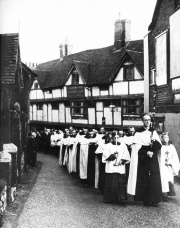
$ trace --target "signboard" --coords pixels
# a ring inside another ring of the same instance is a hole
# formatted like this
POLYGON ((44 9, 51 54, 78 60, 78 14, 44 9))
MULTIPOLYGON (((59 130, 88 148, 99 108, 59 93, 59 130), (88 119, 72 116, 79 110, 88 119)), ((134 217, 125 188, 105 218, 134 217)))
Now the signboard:
POLYGON ((180 41, 179 43, 180 37, 180 22, 179 24, 180 18, 180 10, 179 10, 173 14, 170 18, 170 78, 173 78, 177 76, 180 76, 180 41))
POLYGON ((84 98, 85 96, 85 92, 84 85, 74 85, 72 86, 67 86, 67 98, 72 99, 80 98, 84 98))

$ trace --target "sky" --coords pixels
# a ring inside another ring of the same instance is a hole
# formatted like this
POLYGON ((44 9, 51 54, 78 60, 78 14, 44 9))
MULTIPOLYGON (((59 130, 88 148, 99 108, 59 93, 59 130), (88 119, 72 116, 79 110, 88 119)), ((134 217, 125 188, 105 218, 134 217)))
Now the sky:
POLYGON ((131 40, 143 39, 143 37, 148 33, 148 27, 151 22, 155 6, 157 0, 0 0, 0 33, 19 33, 20 41, 21 58, 23 62, 33 62, 40 63, 59 58, 59 46, 67 38, 69 44, 73 45, 73 53, 91 49, 101 48, 113 45, 114 41, 114 24, 117 19, 127 19, 131 20, 131 40))

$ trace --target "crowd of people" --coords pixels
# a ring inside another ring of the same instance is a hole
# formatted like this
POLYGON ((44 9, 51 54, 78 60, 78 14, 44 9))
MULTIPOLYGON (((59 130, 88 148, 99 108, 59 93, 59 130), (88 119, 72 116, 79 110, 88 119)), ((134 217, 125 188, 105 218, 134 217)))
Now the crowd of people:
MULTIPOLYGON (((142 201, 145 206, 152 206, 157 207, 161 201, 168 201, 169 196, 175 196, 174 181, 174 176, 178 175, 180 168, 180 164, 176 149, 170 141, 168 132, 165 132, 160 135, 152 128, 151 115, 145 112, 142 116, 143 127, 135 131, 135 127, 129 127, 127 134, 122 130, 107 131, 104 127, 100 128, 99 133, 97 130, 84 128, 81 130, 77 130, 72 127, 67 128, 63 131, 59 130, 51 130, 45 129, 44 132, 36 133, 36 138, 40 149, 47 153, 51 153, 55 155, 59 158, 59 165, 66 168, 69 173, 74 173, 79 176, 81 182, 85 185, 94 187, 102 191, 104 203, 116 203, 122 205, 126 205, 128 198, 128 194, 133 195, 135 201, 142 201)), ((36 156, 31 156, 30 162, 35 165, 36 156)))

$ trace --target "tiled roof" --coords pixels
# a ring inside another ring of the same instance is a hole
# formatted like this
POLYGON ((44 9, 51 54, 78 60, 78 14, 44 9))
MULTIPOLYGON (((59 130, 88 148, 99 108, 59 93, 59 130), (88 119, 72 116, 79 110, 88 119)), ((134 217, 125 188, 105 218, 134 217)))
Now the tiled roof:
POLYGON ((10 84, 14 84, 15 82, 15 74, 17 66, 18 55, 19 41, 19 36, 16 32, 15 34, 1 34, 0 37, 0 45, 1 51, 0 49, 1 54, 0 58, 1 70, 1 79, 2 83, 10 84))
MULTIPOLYGON (((138 40, 134 41, 130 41, 127 46, 118 51, 115 50, 114 46, 111 46, 99 49, 88 50, 74 54, 70 55, 64 57, 64 59, 60 61, 59 59, 44 63, 37 66, 39 72, 36 71, 41 89, 53 88, 54 87, 62 86, 64 82, 65 78, 66 78, 73 63, 76 65, 80 72, 87 85, 104 84, 109 83, 109 79, 112 78, 121 63, 123 56, 126 51, 135 51, 143 53, 143 40, 138 40)), ((140 61, 141 59, 138 54, 132 54, 133 58, 134 58, 140 72, 143 76, 143 66, 142 68, 143 61, 141 64, 140 61)))

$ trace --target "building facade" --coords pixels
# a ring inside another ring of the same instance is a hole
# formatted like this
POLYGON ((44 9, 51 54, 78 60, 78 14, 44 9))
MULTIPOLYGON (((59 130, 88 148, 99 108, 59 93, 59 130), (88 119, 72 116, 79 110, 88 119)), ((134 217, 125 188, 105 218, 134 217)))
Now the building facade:
POLYGON ((43 127, 52 128, 64 128, 71 125, 77 128, 85 127, 90 128, 98 128, 102 126, 110 129, 119 128, 125 129, 131 125, 137 127, 141 126, 140 114, 144 111, 144 97, 143 54, 143 40, 139 40, 131 41, 130 36, 131 21, 127 20, 117 20, 115 24, 114 45, 100 49, 88 50, 78 53, 68 55, 68 44, 66 47, 66 55, 62 57, 62 50, 60 53, 60 59, 50 61, 39 65, 35 71, 38 75, 38 79, 33 82, 30 94, 30 114, 31 126, 39 128, 43 127))
POLYGON ((0 151, 4 150, 3 149, 3 144, 7 144, 12 143, 17 147, 17 162, 18 178, 20 178, 24 167, 24 159, 26 147, 27 134, 29 121, 29 94, 32 83, 34 79, 37 75, 29 69, 26 65, 21 62, 20 50, 19 41, 19 34, 0 34, 0 41, 1 52, 0 67, 1 65, 0 72, 1 72, 0 77, 0 130, 1 134, 0 143, 0 151))
POLYGON ((152 21, 149 27, 149 31, 148 35, 144 39, 144 64, 145 62, 144 75, 145 83, 150 90, 145 92, 145 110, 148 111, 154 112, 157 125, 160 131, 164 130, 169 132, 171 139, 177 150, 180 158, 180 41, 180 0, 158 0, 155 9, 152 21))

